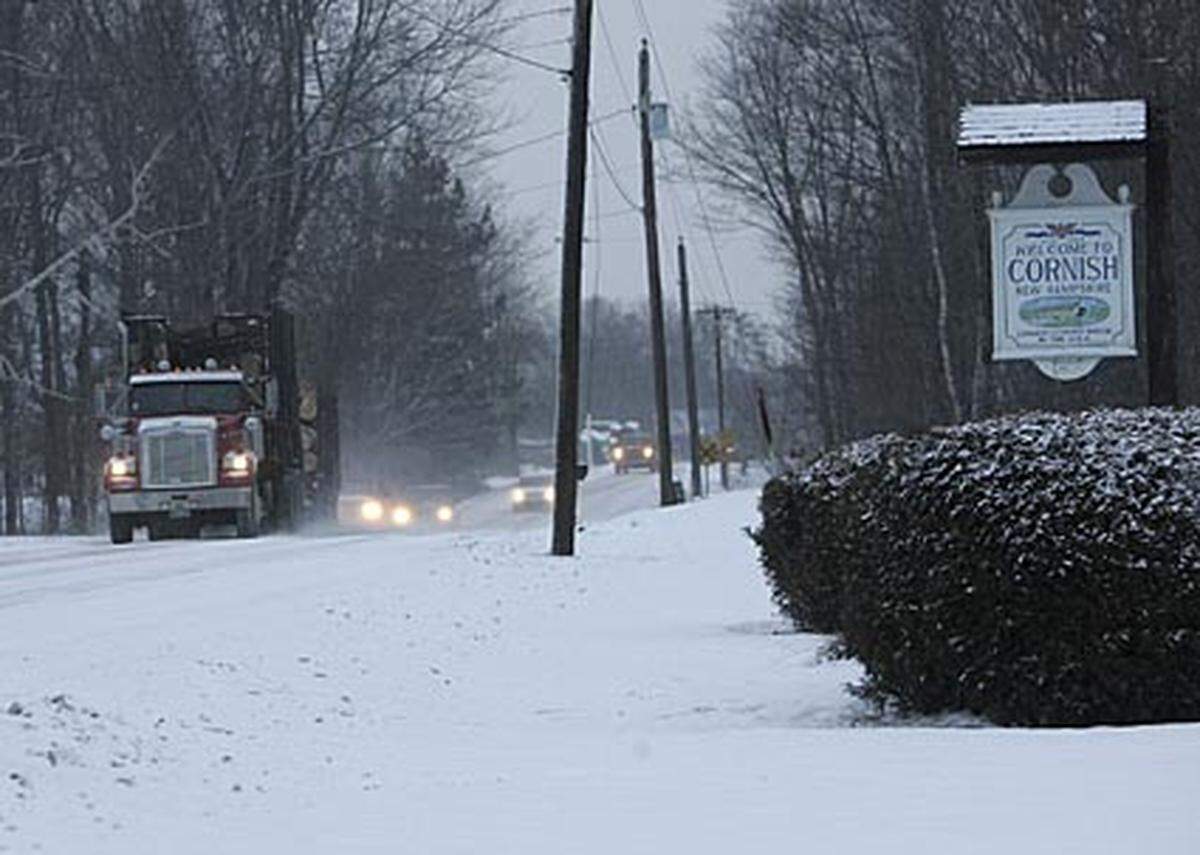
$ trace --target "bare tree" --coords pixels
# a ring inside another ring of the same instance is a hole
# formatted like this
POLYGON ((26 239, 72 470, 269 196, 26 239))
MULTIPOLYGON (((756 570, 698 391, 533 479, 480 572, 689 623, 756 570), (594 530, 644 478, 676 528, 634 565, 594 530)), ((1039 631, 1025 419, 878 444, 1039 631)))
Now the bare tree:
MULTIPOLYGON (((280 299, 309 314, 310 342, 330 342, 340 331, 325 311, 336 288, 315 274, 320 257, 351 253, 362 270, 376 262, 376 247, 357 240, 372 209, 338 194, 366 151, 402 149, 418 133, 435 151, 469 148, 490 126, 480 98, 494 82, 490 61, 505 30, 500 0, 166 0, 64 0, 54 3, 0 0, 0 438, 5 532, 22 530, 25 486, 42 499, 44 528, 56 530, 66 506, 77 529, 87 526, 97 466, 90 388, 116 371, 116 325, 122 311, 153 311, 195 320, 220 311, 261 311, 280 299)), ((513 247, 497 236, 485 265, 496 280, 520 278, 499 269, 513 247)), ((338 379, 319 345, 309 350, 324 388, 338 379)), ((520 329, 528 304, 512 298, 506 330, 520 329)))
MULTIPOLYGON (((1200 63, 1196 40, 1200 10, 1179 0, 1072 0, 1063 3, 1011 0, 752 0, 732 9, 704 66, 708 92, 695 121, 694 148, 708 179, 761 231, 786 272, 781 292, 789 317, 782 332, 791 349, 790 391, 816 418, 818 439, 825 445, 872 431, 910 428, 1024 406, 1067 408, 1138 400, 1145 391, 1142 363, 1112 359, 1088 380, 1068 385, 1047 383, 1028 365, 990 363, 989 272, 983 204, 988 187, 1014 188, 1016 171, 970 172, 954 163, 953 142, 957 112, 965 102, 1145 97, 1156 89, 1174 109, 1178 220, 1187 232, 1176 236, 1182 271, 1200 247, 1191 195, 1197 192, 1194 100, 1200 63)), ((1107 164, 1100 170, 1107 184, 1130 183, 1138 194, 1143 179, 1138 164, 1107 164)), ((1200 302, 1190 291, 1181 298, 1181 323, 1200 318, 1200 302)), ((1185 390, 1197 387, 1193 360, 1187 361, 1185 390)))

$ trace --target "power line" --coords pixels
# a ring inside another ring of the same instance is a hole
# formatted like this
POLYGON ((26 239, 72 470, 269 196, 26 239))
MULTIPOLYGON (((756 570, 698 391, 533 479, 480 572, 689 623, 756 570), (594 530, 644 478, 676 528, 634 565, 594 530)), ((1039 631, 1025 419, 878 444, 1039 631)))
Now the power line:
MULTIPOLYGON (((589 321, 589 331, 588 352, 586 372, 587 376, 587 387, 585 403, 585 413, 589 415, 592 411, 594 376, 594 362, 597 333, 598 314, 601 280, 600 204, 599 183, 596 179, 596 165, 593 161, 592 201, 593 205, 593 224, 592 228, 594 252, 593 283, 589 321)), ((591 444, 592 438, 590 433, 587 441, 591 444)))
MULTIPOLYGON (((669 200, 673 219, 679 235, 685 238, 689 243, 693 242, 691 232, 685 225, 682 210, 674 182, 664 182, 669 200)), ((704 283, 704 277, 695 275, 700 272, 700 267, 692 268, 692 279, 696 289, 705 302, 714 302, 708 289, 704 283)), ((665 151, 661 152, 666 168, 670 171, 670 164, 665 151)))
POLYGON ((572 6, 559 6, 545 9, 522 13, 498 19, 498 23, 512 23, 556 15, 563 15, 568 14, 573 11, 572 6))
MULTIPOLYGON (((672 166, 665 148, 658 152, 663 160, 667 177, 661 180, 666 189, 673 219, 679 236, 685 238, 688 243, 695 243, 691 231, 687 226, 682 212, 682 208, 675 185, 680 182, 671 180, 669 176, 676 174, 672 166)), ((712 297, 710 292, 705 283, 707 278, 703 273, 703 266, 697 265, 690 270, 692 282, 703 301, 711 303, 716 302, 712 297)))
MULTIPOLYGON (((729 301, 735 319, 741 315, 729 284, 727 272, 717 243, 706 200, 701 190, 691 152, 686 145, 681 145, 688 171, 688 175, 693 188, 701 215, 701 219, 718 271, 721 285, 729 301)), ((653 45, 656 41, 652 26, 644 6, 643 0, 634 0, 635 12, 653 45)), ((659 53, 656 48, 653 52, 654 61, 669 102, 676 102, 670 88, 665 69, 659 57, 659 53)), ((742 392, 753 406, 752 397, 742 382, 738 382, 742 392)), ((737 373, 739 381, 745 380, 737 373)))
POLYGON ((491 52, 515 62, 570 78, 571 70, 558 67, 527 57, 483 40, 459 28, 438 19, 418 9, 411 7, 407 10, 417 18, 438 28, 443 32, 458 37, 467 43, 491 52))
POLYGON ((566 132, 561 130, 556 130, 511 145, 468 161, 460 165, 460 168, 466 168, 484 162, 499 158, 508 154, 537 144, 564 136, 566 132))
MULTIPOLYGON (((726 269, 716 239, 707 204, 701 191, 690 151, 687 146, 681 145, 688 171, 701 215, 701 220, 716 263, 722 287, 731 303, 736 303, 731 290, 726 269)), ((650 39, 651 44, 657 44, 654 32, 642 0, 634 0, 635 12, 650 39)), ((652 55, 668 101, 677 103, 671 90, 665 70, 656 47, 652 55)))
MULTIPOLYGON (((498 150, 475 158, 459 165, 460 169, 498 158, 518 150, 566 135, 568 130, 560 129, 527 139, 498 150)), ((620 109, 593 119, 589 123, 589 128, 612 119, 627 112, 625 109, 620 109)))
POLYGON ((597 4, 600 25, 610 61, 627 104, 633 104, 634 100, 631 90, 626 81, 607 23, 603 8, 603 2, 597 4))
POLYGON ((651 37, 651 41, 653 41, 653 33, 646 15, 644 6, 640 0, 635 0, 635 6, 634 10, 643 28, 651 37))
POLYGON ((628 208, 604 212, 599 215, 598 219, 611 219, 628 216, 634 214, 640 214, 640 209, 628 208))
POLYGON ((571 38, 556 38, 537 42, 514 46, 513 50, 533 50, 570 44, 571 38))
MULTIPOLYGON (((72 83, 72 93, 54 91, 35 93, 22 93, 17 100, 24 101, 54 99, 69 94, 85 94, 139 86, 152 86, 165 82, 190 80, 196 77, 197 70, 191 66, 174 72, 158 73, 143 79, 131 79, 128 75, 114 76, 107 80, 93 74, 89 82, 67 80, 62 74, 40 69, 36 76, 45 80, 65 80, 72 83)), ((442 32, 456 37, 469 44, 521 64, 569 78, 570 70, 544 63, 484 40, 459 27, 438 19, 410 5, 406 10, 416 18, 435 27, 442 32)), ((569 13, 572 7, 552 7, 544 10, 495 19, 493 24, 507 24, 551 15, 569 13)), ((224 48, 204 49, 189 45, 189 53, 193 56, 225 59, 228 55, 224 48)), ((572 42, 569 37, 526 46, 519 49, 534 49, 572 42)), ((337 49, 323 49, 314 52, 318 54, 337 54, 337 49)), ((1 67, 12 63, 0 63, 1 67)))
MULTIPOLYGON (((525 185, 513 188, 504 188, 506 196, 515 196, 538 191, 552 189, 561 189, 562 185, 561 179, 558 180, 541 182, 535 184, 525 185)), ((637 163, 627 164, 614 166, 614 170, 618 175, 622 175, 636 169, 641 169, 637 163)))
POLYGON ((641 207, 635 203, 621 185, 615 173, 597 129, 593 128, 590 130, 598 157, 611 183, 632 211, 641 211, 641 207))
POLYGON ((686 146, 681 146, 684 152, 690 178, 699 206, 703 226, 708 238, 717 266, 721 284, 726 295, 732 304, 736 302, 730 287, 727 273, 722 256, 719 250, 706 201, 700 189, 694 166, 686 146))

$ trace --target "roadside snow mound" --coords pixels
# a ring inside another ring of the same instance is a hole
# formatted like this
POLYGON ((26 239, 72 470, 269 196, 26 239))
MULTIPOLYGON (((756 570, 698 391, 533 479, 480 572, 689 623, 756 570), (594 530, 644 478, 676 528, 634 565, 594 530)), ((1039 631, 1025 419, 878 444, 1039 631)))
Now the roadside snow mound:
POLYGON ((761 500, 762 525, 753 533, 777 603, 799 628, 839 633, 844 651, 867 667, 864 695, 922 714, 961 709, 1012 725, 1076 725, 1200 720, 1200 409, 1114 411, 1013 416, 906 437, 887 435, 851 445, 769 483, 761 500))

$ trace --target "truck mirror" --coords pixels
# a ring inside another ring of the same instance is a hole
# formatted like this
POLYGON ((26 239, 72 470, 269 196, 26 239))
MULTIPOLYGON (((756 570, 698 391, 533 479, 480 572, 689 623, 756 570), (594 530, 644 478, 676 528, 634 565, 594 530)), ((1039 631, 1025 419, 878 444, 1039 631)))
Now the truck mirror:
POLYGON ((117 437, 117 432, 113 425, 106 423, 100 428, 100 436, 103 441, 107 442, 111 442, 117 437))
POLYGON ((588 475, 589 469, 588 464, 576 464, 576 480, 580 482, 584 481, 588 475))

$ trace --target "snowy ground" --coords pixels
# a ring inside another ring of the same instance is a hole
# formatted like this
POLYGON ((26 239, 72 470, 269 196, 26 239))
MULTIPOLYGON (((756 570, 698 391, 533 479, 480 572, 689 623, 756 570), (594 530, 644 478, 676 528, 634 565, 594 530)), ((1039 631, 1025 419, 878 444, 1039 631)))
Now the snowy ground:
POLYGON ((819 662, 817 637, 782 633, 741 527, 754 519, 754 495, 747 491, 668 511, 643 511, 588 525, 576 559, 549 559, 544 524, 434 536, 358 536, 154 543, 116 550, 96 540, 0 541, 0 851, 66 853, 778 853, 1192 853, 1200 851, 1200 726, 1062 731, 862 726, 861 711, 842 689, 857 673, 851 664, 819 662))

